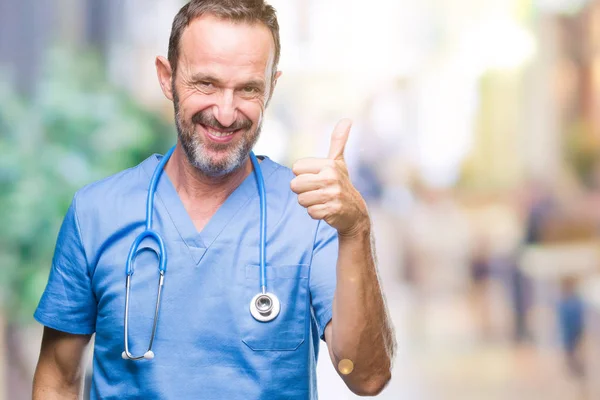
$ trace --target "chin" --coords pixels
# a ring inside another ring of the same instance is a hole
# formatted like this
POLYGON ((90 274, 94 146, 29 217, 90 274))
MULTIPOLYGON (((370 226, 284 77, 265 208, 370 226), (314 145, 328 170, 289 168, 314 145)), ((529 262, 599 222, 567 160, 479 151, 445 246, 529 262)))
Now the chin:
POLYGON ((203 173, 208 176, 217 177, 226 175, 238 169, 243 163, 239 163, 232 154, 228 153, 220 156, 216 156, 212 154, 206 154, 202 157, 194 159, 194 166, 203 173))

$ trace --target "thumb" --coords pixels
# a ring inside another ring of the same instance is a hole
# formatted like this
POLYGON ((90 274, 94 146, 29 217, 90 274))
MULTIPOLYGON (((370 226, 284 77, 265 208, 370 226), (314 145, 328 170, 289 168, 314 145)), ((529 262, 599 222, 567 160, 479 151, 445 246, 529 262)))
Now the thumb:
POLYGON ((332 134, 331 139, 329 153, 328 158, 336 160, 337 159, 343 159, 345 147, 347 143, 352 123, 351 119, 341 119, 337 124, 332 134))

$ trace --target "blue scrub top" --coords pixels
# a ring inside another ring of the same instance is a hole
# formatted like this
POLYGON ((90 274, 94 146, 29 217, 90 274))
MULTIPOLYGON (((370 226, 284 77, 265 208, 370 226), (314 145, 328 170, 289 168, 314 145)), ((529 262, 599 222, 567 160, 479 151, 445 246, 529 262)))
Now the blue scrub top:
MULTIPOLYGON (((291 171, 265 157, 260 164, 265 180, 267 199, 267 267, 268 289, 280 298, 281 314, 270 323, 257 322, 249 312, 250 301, 259 291, 259 198, 256 180, 253 173, 233 192, 199 234, 166 174, 162 174, 155 199, 154 227, 164 238, 167 249, 168 263, 158 324, 153 349, 156 355, 153 360, 131 361, 120 358, 124 349, 125 261, 133 240, 144 229, 146 196, 150 179, 162 155, 153 155, 137 166, 83 188, 75 196, 60 230, 47 286, 34 316, 40 323, 54 329, 74 334, 95 334, 91 399, 316 399, 316 364, 319 342, 331 317, 336 278, 337 233, 328 223, 312 220, 290 189, 291 171)), ((157 247, 151 242, 143 242, 135 261, 131 287, 129 332, 130 352, 141 356, 147 349, 152 327, 158 282, 157 247)))

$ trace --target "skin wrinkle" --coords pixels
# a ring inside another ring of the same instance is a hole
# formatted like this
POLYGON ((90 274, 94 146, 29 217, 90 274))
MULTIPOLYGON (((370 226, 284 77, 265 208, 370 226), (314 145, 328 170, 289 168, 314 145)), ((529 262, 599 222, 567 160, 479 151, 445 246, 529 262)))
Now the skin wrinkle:
MULTIPOLYGON (((190 78, 186 80, 186 84, 191 87, 202 86, 202 83, 207 82, 213 83, 218 87, 226 86, 227 82, 222 82, 219 78, 209 74, 199 73, 194 73, 190 78)), ((234 88, 237 90, 243 89, 249 87, 256 89, 256 92, 252 92, 253 96, 249 98, 259 96, 262 91, 262 95, 265 95, 265 82, 261 79, 249 79, 249 80, 238 85, 234 88)), ((207 90, 205 93, 209 93, 211 91, 207 90)))
POLYGON ((279 74, 273 70, 275 46, 270 30, 260 24, 226 23, 221 19, 209 15, 205 15, 191 22, 181 37, 177 73, 173 76, 171 67, 164 57, 157 58, 157 71, 164 94, 176 104, 176 119, 181 138, 171 159, 167 164, 165 170, 179 193, 185 207, 198 230, 202 228, 227 197, 253 170, 247 155, 260 134, 264 113, 279 74), (244 132, 236 132, 230 143, 222 144, 214 142, 204 146, 203 142, 207 140, 205 128, 193 121, 200 111, 219 122, 207 124, 222 132, 241 120, 250 120, 253 126, 244 132), (257 84, 261 87, 261 91, 250 95, 242 92, 245 87, 257 84), (198 81, 210 77, 213 85, 202 84, 198 81))
MULTIPOLYGON (((227 127, 223 126, 208 110, 202 110, 195 114, 191 119, 191 124, 184 121, 181 117, 179 112, 176 112, 178 136, 187 157, 189 163, 201 172, 210 177, 218 177, 230 174, 234 170, 239 169, 260 135, 260 124, 254 132, 251 132, 252 122, 247 118, 237 119, 227 127), (240 140, 230 151, 227 157, 219 163, 212 162, 207 153, 208 150, 227 151, 229 147, 233 147, 228 144, 220 144, 206 143, 198 139, 198 135, 195 135, 195 126, 201 125, 203 129, 212 128, 223 131, 223 130, 234 131, 243 136, 240 140)), ((177 103, 178 98, 175 91, 175 99, 176 109, 179 110, 179 106, 177 103)))
MULTIPOLYGON (((238 168, 243 161, 243 153, 247 153, 249 145, 255 143, 259 134, 265 107, 265 97, 267 91, 263 91, 263 96, 254 95, 239 99, 235 92, 236 87, 247 85, 241 78, 241 83, 234 82, 234 78, 249 76, 251 81, 264 81, 268 76, 272 76, 269 66, 274 56, 270 53, 265 59, 259 46, 252 47, 255 51, 239 52, 232 63, 229 47, 238 45, 239 38, 233 35, 225 35, 216 49, 210 40, 206 41, 199 39, 194 30, 201 30, 195 20, 182 36, 182 51, 188 47, 199 48, 209 48, 205 51, 182 52, 183 56, 179 67, 183 84, 183 91, 188 93, 176 97, 176 104, 179 111, 179 126, 190 133, 191 128, 187 122, 186 103, 196 91, 200 91, 217 98, 214 103, 233 109, 233 115, 227 120, 238 121, 243 110, 236 106, 241 102, 249 101, 259 108, 258 117, 253 127, 254 132, 244 135, 245 145, 238 146, 236 159, 229 159, 228 168, 223 168, 223 163, 213 170, 209 169, 209 160, 199 163, 200 143, 194 143, 196 157, 194 157, 188 144, 186 151, 188 157, 196 167, 204 165, 203 173, 215 176, 222 174, 227 174, 238 168), (208 90, 203 89, 199 90, 194 82, 205 76, 210 76, 216 84, 208 90), (224 69, 226 74, 224 79, 220 78, 219 69, 224 69), (262 71, 260 78, 256 78, 257 71, 262 71), (240 73, 229 73, 226 71, 237 71, 241 69, 240 73), (209 60, 205 64, 200 61, 204 59, 209 60), (196 70, 200 66, 201 70, 196 70)), ((182 90, 178 88, 176 78, 173 90, 174 94, 179 94, 182 90)), ((271 35, 265 26, 261 34, 271 35)), ((252 119, 252 116, 244 115, 244 119, 252 119)), ((212 107, 214 113, 222 111, 212 107)), ((214 19, 208 16, 208 20, 214 19)), ((188 133, 188 137, 194 136, 188 133)))
MULTIPOLYGON (((247 68, 265 71, 264 75, 258 80, 266 83, 263 98, 270 99, 273 90, 278 76, 274 62, 275 58, 274 49, 274 42, 265 64, 261 59, 262 57, 258 46, 250 46, 244 49, 234 49, 239 55, 238 59, 246 60, 246 62, 235 63, 228 57, 219 55, 220 52, 227 48, 227 43, 221 39, 217 48, 210 48, 205 51, 197 51, 193 54, 198 58, 213 58, 213 61, 209 68, 224 64, 236 69, 247 68), (245 54, 243 50, 249 50, 245 54)), ((237 26, 245 26, 247 28, 254 29, 258 28, 269 36, 272 42, 273 38, 271 33, 267 27, 261 24, 250 24, 239 22, 223 20, 215 17, 206 16, 201 19, 209 19, 227 23, 237 26)), ((195 76, 190 69, 194 62, 188 58, 188 53, 180 51, 180 58, 178 69, 187 68, 189 80, 195 76), (180 61, 184 59, 184 64, 180 61)), ((182 35, 181 42, 183 43, 186 37, 192 35, 191 31, 194 24, 198 24, 198 20, 192 22, 182 35)), ((202 48, 202 44, 196 42, 193 35, 191 46, 197 49, 202 48)))
POLYGON ((229 174, 235 170, 240 168, 250 150, 258 140, 262 123, 262 107, 259 121, 253 132, 252 130, 253 122, 245 115, 239 118, 235 115, 232 122, 226 127, 213 116, 208 109, 200 110, 193 115, 190 121, 185 118, 179 97, 177 88, 173 88, 173 94, 176 113, 176 123, 180 142, 190 163, 200 172, 210 177, 217 177, 229 174), (200 140, 196 127, 201 124, 205 128, 215 127, 225 129, 229 127, 233 130, 242 130, 238 133, 242 136, 238 143, 233 145, 227 144, 222 145, 209 143, 200 140), (213 157, 212 161, 207 154, 209 150, 224 151, 232 147, 226 159, 215 163, 213 157))

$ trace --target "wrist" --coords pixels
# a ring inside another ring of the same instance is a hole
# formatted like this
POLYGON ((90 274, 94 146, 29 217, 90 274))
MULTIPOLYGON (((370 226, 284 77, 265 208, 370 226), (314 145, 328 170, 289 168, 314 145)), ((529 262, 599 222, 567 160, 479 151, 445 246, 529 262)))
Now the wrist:
POLYGON ((360 238, 369 237, 371 233, 371 221, 367 216, 356 221, 357 222, 347 229, 342 230, 338 230, 338 236, 340 240, 349 239, 355 239, 360 238))

